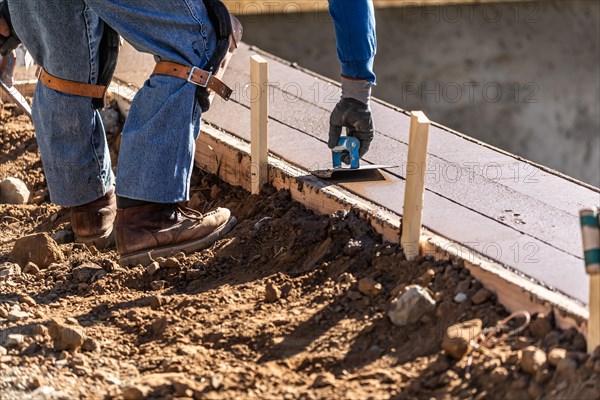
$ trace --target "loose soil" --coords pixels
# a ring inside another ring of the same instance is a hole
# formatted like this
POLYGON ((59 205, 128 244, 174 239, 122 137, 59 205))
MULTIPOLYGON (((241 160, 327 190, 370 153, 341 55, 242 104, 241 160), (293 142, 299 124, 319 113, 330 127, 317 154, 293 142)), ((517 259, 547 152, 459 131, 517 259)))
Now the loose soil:
MULTIPOLYGON (((476 305, 471 298, 482 288, 460 263, 422 258, 409 263, 397 245, 386 243, 352 212, 339 212, 331 216, 316 215, 290 199, 289 193, 268 188, 262 196, 253 196, 200 171, 194 172, 191 207, 204 212, 218 205, 230 208, 239 221, 232 233, 205 251, 158 261, 158 265, 120 268, 114 249, 102 252, 73 243, 60 244, 65 260, 37 270, 31 266, 0 281, 0 346, 0 375, 0 399, 145 398, 260 399, 489 399, 600 399, 600 350, 591 357, 585 353, 585 339, 574 330, 558 331, 552 321, 535 316, 527 331, 483 353, 474 350, 470 368, 467 356, 457 362, 441 350, 442 337, 449 325, 479 317, 487 328, 509 315, 493 296, 476 305), (436 311, 423 317, 418 323, 403 327, 394 326, 387 316, 391 299, 408 284, 421 284, 436 299, 436 311), (566 357, 557 367, 543 362, 535 374, 525 373, 521 364, 523 348, 532 344, 547 352, 554 348, 566 348, 566 357), (55 350, 56 329, 68 331, 63 340, 79 342, 76 350, 55 350), (380 284, 382 288, 363 295, 357 285, 365 276, 380 284), (6 317, 17 306, 30 316, 11 322, 6 317), (8 334, 24 334, 22 344, 6 345, 8 334), (454 301, 458 288, 469 297, 463 304, 454 301)), ((70 230, 69 212, 49 202, 33 129, 26 116, 16 116, 13 108, 6 104, 0 114, 0 179, 11 176, 23 179, 40 203, 20 206, 0 205, 0 265, 8 261, 16 238, 43 231, 51 235, 70 230)), ((115 134, 108 137, 114 152, 115 134)))

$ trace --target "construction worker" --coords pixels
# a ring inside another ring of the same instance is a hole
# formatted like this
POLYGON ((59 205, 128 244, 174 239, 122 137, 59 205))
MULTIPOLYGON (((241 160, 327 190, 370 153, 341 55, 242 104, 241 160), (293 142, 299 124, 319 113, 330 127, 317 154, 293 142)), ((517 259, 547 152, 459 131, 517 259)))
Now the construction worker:
MULTIPOLYGON (((77 240, 101 248, 108 246, 114 234, 121 265, 145 264, 152 258, 168 256, 181 251, 192 252, 208 246, 231 230, 236 221, 228 209, 220 208, 204 215, 177 205, 188 200, 195 141, 199 132, 201 112, 208 109, 206 86, 226 98, 228 88, 211 74, 218 68, 230 45, 230 37, 236 27, 220 0, 182 0, 172 1, 130 0, 125 2, 116 0, 0 0, 0 8, 8 8, 0 22, 0 45, 18 37, 43 69, 34 96, 33 119, 51 200, 55 203, 71 209, 71 223, 77 240), (102 107, 104 88, 110 81, 115 66, 119 43, 118 34, 138 50, 155 55, 158 66, 135 97, 122 133, 116 181, 113 175, 107 142, 98 109, 102 107)), ((330 0, 330 11, 333 16, 342 75, 342 98, 331 114, 330 147, 335 146, 343 128, 361 140, 361 156, 366 152, 373 137, 373 127, 369 105, 371 86, 376 82, 372 67, 375 50, 375 24, 372 0, 330 0)))

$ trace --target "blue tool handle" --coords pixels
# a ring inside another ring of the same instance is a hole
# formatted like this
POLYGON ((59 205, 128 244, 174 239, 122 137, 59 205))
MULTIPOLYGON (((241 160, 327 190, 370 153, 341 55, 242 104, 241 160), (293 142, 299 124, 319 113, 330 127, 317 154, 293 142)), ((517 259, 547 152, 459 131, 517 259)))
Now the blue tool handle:
POLYGON ((341 157, 343 153, 348 153, 350 157, 350 169, 359 169, 359 152, 360 142, 357 138, 350 136, 344 136, 339 139, 337 146, 332 149, 333 167, 334 169, 338 168, 342 168, 342 162, 341 157))

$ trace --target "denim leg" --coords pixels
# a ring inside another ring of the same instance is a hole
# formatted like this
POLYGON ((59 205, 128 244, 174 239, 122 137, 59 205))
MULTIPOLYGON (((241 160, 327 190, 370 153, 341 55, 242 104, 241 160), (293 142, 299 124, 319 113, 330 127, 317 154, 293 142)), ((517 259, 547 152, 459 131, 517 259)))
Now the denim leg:
MULTIPOLYGON (((136 96, 131 106, 121 141, 117 178, 117 195, 128 198, 163 203, 181 202, 188 199, 190 178, 193 166, 194 144, 199 131, 201 111, 195 100, 196 85, 178 78, 161 75, 153 75, 145 83, 136 96)), ((216 36, 204 6, 201 0, 130 0, 125 2, 118 0, 84 0, 101 18, 137 49, 154 55, 157 60, 174 62, 202 67, 207 63, 216 43, 216 36)))
MULTIPOLYGON (((55 203, 64 206, 76 206, 90 202, 102 196, 114 183, 107 142, 99 113, 94 109, 90 98, 74 96, 55 91, 39 84, 36 89, 33 105, 33 120, 51 199, 55 203)), ((61 78, 83 82, 96 83, 98 71, 98 48, 104 24, 92 10, 81 0, 71 0, 67 2, 60 0, 10 0, 11 15, 15 30, 38 64, 43 65, 48 72, 61 78)))

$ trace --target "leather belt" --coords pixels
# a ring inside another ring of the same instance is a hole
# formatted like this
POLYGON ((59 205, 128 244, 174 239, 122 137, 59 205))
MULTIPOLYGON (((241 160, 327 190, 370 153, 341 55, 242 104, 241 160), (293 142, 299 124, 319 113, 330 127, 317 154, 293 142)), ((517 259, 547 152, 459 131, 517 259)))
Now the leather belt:
POLYGON ((212 73, 201 69, 195 66, 191 67, 171 62, 161 61, 156 64, 153 74, 158 74, 172 76, 185 80, 199 86, 209 89, 217 94, 225 100, 229 100, 233 90, 231 89, 219 79, 215 77, 212 73))
POLYGON ((85 97, 103 99, 107 88, 106 86, 83 83, 59 78, 49 73, 42 68, 40 73, 39 80, 41 82, 47 87, 54 90, 68 94, 85 97))

